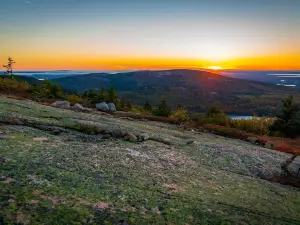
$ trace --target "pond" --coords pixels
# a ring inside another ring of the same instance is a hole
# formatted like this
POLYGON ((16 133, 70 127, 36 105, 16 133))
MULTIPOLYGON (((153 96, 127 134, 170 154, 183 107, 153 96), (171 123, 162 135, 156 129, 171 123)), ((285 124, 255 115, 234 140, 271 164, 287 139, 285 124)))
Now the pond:
POLYGON ((245 116, 233 115, 229 114, 228 117, 234 120, 250 119, 252 119, 255 117, 248 115, 250 116, 245 116))

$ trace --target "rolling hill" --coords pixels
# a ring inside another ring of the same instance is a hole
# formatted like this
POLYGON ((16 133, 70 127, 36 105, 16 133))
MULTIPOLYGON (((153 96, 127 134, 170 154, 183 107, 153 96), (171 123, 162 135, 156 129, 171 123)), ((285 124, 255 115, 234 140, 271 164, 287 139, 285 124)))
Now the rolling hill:
POLYGON ((27 83, 32 85, 33 84, 37 84, 41 83, 41 81, 35 78, 26 76, 15 75, 10 76, 12 75, 0 75, 0 78, 11 78, 13 76, 13 79, 17 81, 20 81, 27 82, 27 83))
POLYGON ((227 112, 232 113, 245 114, 274 115, 280 107, 281 101, 287 94, 294 94, 299 102, 300 97, 298 88, 285 87, 253 81, 231 78, 204 71, 192 70, 167 70, 165 71, 140 71, 114 74, 98 73, 56 79, 53 81, 64 87, 76 91, 85 91, 91 88, 99 89, 102 87, 108 88, 112 83, 121 96, 132 101, 135 105, 141 105, 148 101, 152 104, 157 104, 164 97, 173 108, 180 104, 193 111, 203 111, 213 104, 217 105, 227 112))

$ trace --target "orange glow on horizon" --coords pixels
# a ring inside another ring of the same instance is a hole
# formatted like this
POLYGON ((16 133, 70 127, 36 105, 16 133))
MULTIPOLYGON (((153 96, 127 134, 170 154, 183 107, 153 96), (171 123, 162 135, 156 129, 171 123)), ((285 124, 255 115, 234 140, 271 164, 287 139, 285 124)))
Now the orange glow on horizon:
MULTIPOLYGON (((88 70, 140 70, 171 69, 206 69, 217 70, 236 69, 259 70, 300 70, 300 55, 278 56, 254 57, 234 59, 225 61, 211 61, 200 59, 189 59, 185 58, 181 59, 177 58, 174 59, 170 58, 125 58, 103 57, 91 57, 63 55, 47 55, 36 58, 34 56, 22 55, 15 55, 17 56, 12 56, 16 63, 14 67, 15 70, 88 70)), ((7 59, 2 57, 1 60, 4 64, 7 59)))

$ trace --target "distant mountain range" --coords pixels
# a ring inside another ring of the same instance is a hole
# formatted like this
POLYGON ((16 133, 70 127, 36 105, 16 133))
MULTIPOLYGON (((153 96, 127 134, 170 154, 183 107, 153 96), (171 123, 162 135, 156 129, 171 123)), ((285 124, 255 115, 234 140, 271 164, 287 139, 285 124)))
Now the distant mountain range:
MULTIPOLYGON (((224 76, 235 78, 248 80, 257 81, 279 85, 293 86, 300 87, 300 71, 294 70, 279 71, 273 70, 223 70, 218 72, 219 73, 224 76)), ((64 77, 82 75, 94 73, 101 73, 114 74, 119 73, 134 72, 129 70, 127 71, 97 70, 99 71, 91 70, 51 70, 49 71, 16 71, 15 74, 23 76, 33 77, 34 78, 43 80, 44 79, 55 79, 64 77)))
POLYGON ((191 110, 198 111, 205 111, 210 105, 215 104, 230 113, 247 114, 256 113, 260 115, 274 115, 280 107, 282 98, 290 93, 295 95, 300 100, 299 90, 295 87, 287 87, 259 82, 226 77, 221 75, 209 72, 196 70, 165 70, 163 71, 139 71, 114 74, 100 73, 96 73, 66 77, 52 80, 64 87, 76 91, 84 92, 91 88, 98 90, 102 87, 108 88, 112 83, 121 96, 132 101, 134 104, 141 105, 148 101, 152 104, 157 104, 164 97, 173 108, 180 104, 191 110))

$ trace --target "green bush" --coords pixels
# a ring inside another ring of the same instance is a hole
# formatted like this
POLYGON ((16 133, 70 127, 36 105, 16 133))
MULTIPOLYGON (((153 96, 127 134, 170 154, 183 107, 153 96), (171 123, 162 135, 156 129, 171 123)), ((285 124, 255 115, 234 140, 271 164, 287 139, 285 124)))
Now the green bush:
POLYGON ((64 95, 63 90, 59 85, 48 80, 44 80, 41 84, 35 84, 30 87, 30 95, 35 99, 51 99, 64 98, 64 95))

